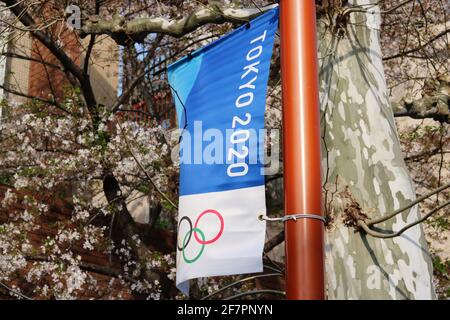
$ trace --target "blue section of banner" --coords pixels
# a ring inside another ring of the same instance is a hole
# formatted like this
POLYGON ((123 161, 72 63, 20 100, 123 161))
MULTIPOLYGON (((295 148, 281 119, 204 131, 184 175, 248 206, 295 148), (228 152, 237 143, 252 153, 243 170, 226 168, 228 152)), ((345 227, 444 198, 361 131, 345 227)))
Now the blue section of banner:
POLYGON ((169 82, 173 88, 176 88, 176 92, 173 92, 174 99, 176 107, 178 119, 178 122, 180 126, 185 123, 184 114, 184 110, 183 105, 185 105, 187 98, 193 87, 195 83, 199 73, 202 60, 202 55, 198 55, 194 58, 191 58, 188 63, 183 63, 179 65, 175 68, 169 68, 169 82))
POLYGON ((169 66, 168 71, 174 98, 176 104, 180 129, 184 127, 180 156, 180 196, 203 193, 223 191, 263 185, 265 181, 262 172, 262 154, 264 150, 264 136, 260 135, 259 130, 264 128, 264 119, 266 92, 275 33, 278 26, 278 8, 275 8, 218 40, 169 66))

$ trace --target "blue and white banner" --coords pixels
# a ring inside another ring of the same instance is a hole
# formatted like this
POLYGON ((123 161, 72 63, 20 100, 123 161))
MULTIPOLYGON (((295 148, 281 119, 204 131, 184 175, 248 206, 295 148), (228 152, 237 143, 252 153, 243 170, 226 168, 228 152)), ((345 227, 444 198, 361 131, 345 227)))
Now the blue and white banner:
POLYGON ((189 292, 189 279, 201 277, 262 272, 262 258, 266 226, 258 217, 266 214, 265 195, 265 181, 263 163, 264 135, 260 133, 264 127, 265 100, 275 33, 278 27, 278 8, 275 8, 216 41, 169 66, 168 72, 178 115, 179 126, 183 129, 180 154, 180 188, 177 255, 177 286, 184 294, 189 292))

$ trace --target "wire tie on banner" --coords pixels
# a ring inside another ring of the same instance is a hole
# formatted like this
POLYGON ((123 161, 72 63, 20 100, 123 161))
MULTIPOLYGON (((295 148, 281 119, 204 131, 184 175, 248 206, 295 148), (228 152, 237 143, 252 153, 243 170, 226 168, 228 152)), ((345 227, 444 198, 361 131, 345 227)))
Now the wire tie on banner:
POLYGON ((326 218, 322 216, 314 214, 289 214, 291 215, 286 215, 282 217, 272 218, 269 217, 264 215, 259 215, 259 220, 264 221, 268 221, 272 222, 279 221, 284 222, 292 220, 297 221, 297 219, 312 219, 319 220, 326 224, 326 218))

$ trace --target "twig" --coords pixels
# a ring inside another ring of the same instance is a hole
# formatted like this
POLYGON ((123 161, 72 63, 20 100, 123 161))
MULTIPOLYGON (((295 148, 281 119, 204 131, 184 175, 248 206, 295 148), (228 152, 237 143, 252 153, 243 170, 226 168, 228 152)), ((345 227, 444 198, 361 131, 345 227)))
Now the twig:
POLYGON ((267 274, 251 276, 234 282, 228 285, 223 287, 216 291, 200 299, 201 300, 205 300, 222 292, 230 288, 243 282, 244 282, 260 278, 278 276, 284 276, 280 273, 270 273, 272 274, 267 274))
POLYGON ((448 33, 450 33, 450 29, 446 29, 430 39, 426 42, 423 44, 418 46, 418 47, 402 52, 387 57, 383 57, 382 61, 386 61, 401 57, 420 50, 424 48, 429 45, 429 44, 442 37, 448 33))
MULTIPOLYGON (((19 96, 30 99, 33 99, 40 102, 52 105, 56 107, 58 107, 57 103, 56 103, 53 101, 48 100, 44 99, 34 96, 28 95, 24 93, 8 88, 2 85, 0 85, 0 88, 11 94, 19 96)), ((64 110, 65 112, 70 114, 70 112, 66 110, 64 110)))
POLYGON ((372 230, 364 221, 360 220, 358 222, 358 226, 362 228, 366 233, 374 237, 379 238, 385 238, 383 239, 391 238, 399 236, 406 231, 414 226, 423 222, 433 215, 435 213, 447 206, 450 205, 450 200, 443 204, 433 209, 422 218, 414 222, 407 225, 398 231, 397 232, 387 233, 383 233, 372 230))
POLYGON ((118 122, 118 125, 124 138, 125 142, 127 146, 128 150, 137 164, 146 176, 153 186, 158 193, 170 204, 173 208, 178 209, 178 206, 164 193, 163 193, 150 176, 142 165, 134 154, 129 143, 127 138, 120 124, 118 122))
MULTIPOLYGON (((56 107, 66 113, 71 114, 70 112, 61 106, 60 105, 56 99, 57 96, 52 83, 52 79, 48 70, 47 65, 43 64, 43 66, 46 76, 49 88, 51 92, 52 98, 56 107)), ((42 57, 41 51, 38 46, 36 52, 39 56, 41 61, 43 62, 44 60, 43 55, 42 57)))
POLYGON ((33 299, 13 289, 8 286, 2 282, 0 282, 0 286, 4 288, 10 292, 24 299, 29 300, 33 300, 33 299))
MULTIPOLYGON (((131 283, 136 283, 136 280, 123 274, 119 270, 115 270, 108 267, 81 262, 80 261, 77 265, 79 268, 85 271, 103 275, 108 276, 114 278, 123 279, 131 283)), ((53 262, 50 258, 46 256, 37 255, 35 256, 26 256, 25 259, 29 261, 44 262, 53 262)))
POLYGON ((2 186, 10 189, 14 189, 16 188, 12 185, 2 182, 0 182, 0 186, 2 186))
POLYGON ((71 74, 79 81, 81 89, 89 111, 90 111, 95 121, 97 117, 93 109, 97 103, 90 81, 85 76, 82 69, 72 60, 64 50, 55 43, 50 35, 42 30, 32 30, 36 25, 36 23, 31 15, 27 11, 28 8, 19 4, 20 1, 12 0, 6 0, 2 1, 10 8, 10 10, 24 26, 31 30, 30 32, 32 36, 41 42, 58 60, 62 64, 67 75, 71 74))
POLYGON ((257 290, 245 292, 234 295, 230 297, 225 298, 224 300, 231 300, 239 298, 250 295, 267 294, 275 294, 285 296, 285 292, 283 291, 273 290, 266 289, 262 290, 257 290))
MULTIPOLYGON (((111 109, 113 114, 120 110, 121 105, 126 101, 133 91, 147 74, 153 70, 152 68, 148 68, 145 62, 141 69, 143 69, 136 77, 131 83, 128 87, 116 100, 111 109)), ((164 37, 163 35, 158 35, 153 44, 151 49, 146 58, 151 58, 160 44, 164 37)))
POLYGON ((44 61, 31 57, 24 55, 19 54, 10 52, 2 52, 0 55, 3 56, 13 58, 30 61, 37 62, 41 64, 46 65, 53 68, 57 69, 61 71, 64 71, 64 68, 60 66, 59 65, 44 61))
POLYGON ((268 262, 275 266, 275 267, 270 266, 270 265, 265 264, 262 266, 266 269, 268 269, 275 272, 284 274, 284 270, 282 270, 282 267, 277 265, 276 262, 272 261, 266 254, 265 258, 268 262))
POLYGON ((366 223, 369 227, 374 225, 385 221, 390 219, 403 212, 409 209, 415 205, 421 202, 435 194, 444 190, 450 187, 450 183, 447 184, 442 186, 421 197, 417 198, 416 200, 401 208, 397 210, 392 213, 382 217, 370 220, 366 223))
POLYGON ((152 117, 152 115, 148 112, 141 110, 135 109, 137 110, 127 109, 121 109, 121 108, 116 111, 120 112, 124 112, 135 113, 139 113, 149 117, 152 117))

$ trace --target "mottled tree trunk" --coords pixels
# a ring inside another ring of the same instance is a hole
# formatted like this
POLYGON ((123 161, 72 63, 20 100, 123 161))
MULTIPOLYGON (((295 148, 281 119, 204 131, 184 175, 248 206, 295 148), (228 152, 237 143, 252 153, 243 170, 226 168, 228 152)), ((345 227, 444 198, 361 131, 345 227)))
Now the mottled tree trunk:
MULTIPOLYGON (((326 200, 328 212, 333 220, 327 231, 326 260, 326 273, 329 299, 431 299, 435 297, 432 281, 432 265, 423 231, 420 226, 410 229, 400 237, 385 240, 367 236, 344 224, 345 216, 344 208, 354 199, 369 217, 384 215, 401 207, 415 198, 415 190, 404 162, 388 96, 381 56, 379 37, 380 15, 377 7, 371 7, 372 13, 350 13, 348 21, 343 20, 339 31, 329 26, 329 20, 322 18, 319 22, 319 48, 323 146, 323 165, 326 184, 326 200), (348 187, 347 199, 338 193, 348 187)), ((396 230, 420 217, 419 209, 415 207, 378 226, 383 229, 396 230)), ((349 5, 369 5, 369 0, 352 0, 349 5)))

